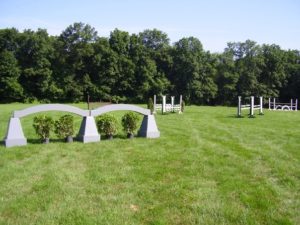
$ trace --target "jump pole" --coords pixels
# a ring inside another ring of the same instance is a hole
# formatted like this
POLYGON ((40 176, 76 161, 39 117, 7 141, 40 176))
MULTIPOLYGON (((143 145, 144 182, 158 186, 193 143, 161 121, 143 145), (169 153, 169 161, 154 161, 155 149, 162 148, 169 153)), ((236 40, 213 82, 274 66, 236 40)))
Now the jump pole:
POLYGON ((163 115, 166 111, 166 96, 162 96, 162 113, 163 115))
POLYGON ((263 98, 264 97, 260 96, 260 105, 259 114, 262 115, 263 115, 263 98))
POLYGON ((241 117, 241 96, 238 96, 238 103, 237 116, 240 117, 241 117))
POLYGON ((269 108, 270 111, 271 109, 271 100, 272 99, 268 98, 269 108))
POLYGON ((295 111, 297 111, 298 105, 298 99, 296 99, 295 106, 295 111))
POLYGON ((156 96, 155 94, 153 100, 154 104, 153 102, 154 106, 153 114, 156 114, 156 96))
POLYGON ((180 95, 180 103, 179 103, 180 105, 180 109, 179 114, 182 113, 182 95, 180 95))
POLYGON ((173 96, 171 96, 171 104, 172 112, 174 112, 174 101, 175 97, 173 96))
POLYGON ((254 96, 251 96, 250 107, 250 117, 254 117, 254 96))
POLYGON ((276 100, 277 99, 273 98, 273 110, 276 110, 276 100))

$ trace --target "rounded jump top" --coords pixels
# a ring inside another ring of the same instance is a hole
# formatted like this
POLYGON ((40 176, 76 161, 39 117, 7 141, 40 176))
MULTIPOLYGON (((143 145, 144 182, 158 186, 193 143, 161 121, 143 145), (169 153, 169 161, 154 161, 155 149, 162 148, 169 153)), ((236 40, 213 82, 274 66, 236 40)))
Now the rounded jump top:
POLYGON ((32 114, 47 111, 60 111, 72 113, 82 116, 89 116, 89 110, 84 110, 77 107, 63 104, 42 104, 44 105, 40 105, 34 106, 21 110, 14 111, 13 116, 15 118, 19 118, 32 114))
POLYGON ((111 104, 113 105, 108 105, 100 107, 94 110, 91 110, 91 116, 97 116, 108 112, 115 111, 121 111, 125 110, 132 111, 145 115, 149 115, 151 114, 149 109, 146 109, 138 106, 126 104, 111 104))

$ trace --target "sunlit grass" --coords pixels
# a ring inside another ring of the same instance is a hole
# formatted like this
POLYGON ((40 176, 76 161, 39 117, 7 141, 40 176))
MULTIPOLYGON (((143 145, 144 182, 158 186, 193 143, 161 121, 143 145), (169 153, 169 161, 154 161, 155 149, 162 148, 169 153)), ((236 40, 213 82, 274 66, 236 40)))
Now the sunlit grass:
MULTIPOLYGON (((156 119, 162 137, 156 139, 136 138, 128 141, 120 128, 118 137, 111 141, 103 139, 101 142, 84 144, 79 142, 68 144, 58 140, 47 145, 36 143, 37 138, 32 127, 32 116, 24 117, 22 121, 25 135, 31 141, 27 146, 10 148, 0 147, 0 224, 300 224, 300 218, 300 163, 300 112, 281 112, 265 111, 265 115, 254 118, 235 118, 236 108, 218 107, 193 107, 186 107, 184 114, 157 115, 156 119)), ((9 116, 14 109, 21 109, 29 106, 20 104, 0 105, 0 136, 4 137, 9 116)), ((81 118, 76 116, 76 126, 78 131, 81 118)), ((51 112, 52 116, 57 117, 63 114, 51 112)), ((120 119, 124 112, 114 114, 120 119)))

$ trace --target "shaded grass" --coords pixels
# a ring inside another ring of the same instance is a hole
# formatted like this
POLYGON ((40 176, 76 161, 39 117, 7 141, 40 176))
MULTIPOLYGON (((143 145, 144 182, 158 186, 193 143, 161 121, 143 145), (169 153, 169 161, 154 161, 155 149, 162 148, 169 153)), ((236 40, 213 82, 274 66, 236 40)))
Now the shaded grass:
MULTIPOLYGON (((193 107, 187 107, 184 114, 157 115, 156 120, 162 136, 158 139, 149 139, 137 138, 133 140, 123 139, 124 135, 120 130, 120 137, 111 141, 105 140, 98 143, 83 144, 78 142, 68 144, 58 141, 49 145, 31 144, 21 147, 8 148, 0 147, 0 224, 299 224, 299 205, 300 170, 299 166, 300 132, 300 114, 296 112, 280 112, 266 111, 264 116, 258 116, 254 119, 234 118, 235 109, 224 107, 193 107)), ((7 122, 11 111, 26 106, 14 104, 1 106, 0 117, 0 136, 4 136, 7 122)), ((32 125, 32 117, 27 117, 21 120, 27 138, 36 140, 32 125)), ((81 121, 79 116, 76 121, 77 130, 81 121)), ((120 118, 123 112, 115 114, 120 118)), ((60 116, 58 112, 52 116, 60 116)))

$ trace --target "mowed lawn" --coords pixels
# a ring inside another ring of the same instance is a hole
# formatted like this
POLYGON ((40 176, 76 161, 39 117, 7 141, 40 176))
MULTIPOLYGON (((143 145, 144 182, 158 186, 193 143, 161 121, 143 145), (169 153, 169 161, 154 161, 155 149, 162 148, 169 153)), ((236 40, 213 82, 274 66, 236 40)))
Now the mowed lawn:
MULTIPOLYGON (((300 112, 265 111, 265 115, 254 118, 235 118, 236 109, 228 107, 189 106, 183 114, 156 115, 156 120, 162 137, 156 139, 137 138, 128 141, 120 129, 120 135, 112 141, 106 140, 96 143, 85 144, 78 142, 67 144, 57 139, 47 145, 39 144, 32 128, 32 116, 24 117, 22 121, 24 132, 29 141, 28 146, 8 148, 0 145, 0 224, 80 224, 84 225, 95 224, 258 224, 300 224, 300 112)), ((21 109, 30 106, 19 104, 0 105, 0 137, 4 138, 9 116, 14 109, 21 109)), ((80 123, 80 118, 75 115, 77 131, 80 123)), ((120 118, 124 113, 115 113, 120 118)), ((60 113, 49 113, 56 116, 60 113)))

